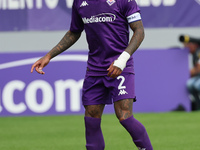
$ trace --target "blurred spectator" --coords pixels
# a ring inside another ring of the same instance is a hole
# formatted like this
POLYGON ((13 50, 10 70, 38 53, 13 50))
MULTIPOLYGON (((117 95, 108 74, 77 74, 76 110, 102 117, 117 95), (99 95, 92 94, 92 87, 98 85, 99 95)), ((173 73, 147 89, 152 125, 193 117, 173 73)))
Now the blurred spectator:
POLYGON ((187 82, 187 89, 189 93, 189 95, 191 102, 191 108, 193 111, 196 110, 200 110, 200 39, 190 37, 190 36, 185 35, 181 35, 179 40, 182 42, 183 42, 185 48, 188 48, 190 53, 192 57, 191 59, 192 63, 191 62, 192 66, 190 69, 190 78, 187 82))

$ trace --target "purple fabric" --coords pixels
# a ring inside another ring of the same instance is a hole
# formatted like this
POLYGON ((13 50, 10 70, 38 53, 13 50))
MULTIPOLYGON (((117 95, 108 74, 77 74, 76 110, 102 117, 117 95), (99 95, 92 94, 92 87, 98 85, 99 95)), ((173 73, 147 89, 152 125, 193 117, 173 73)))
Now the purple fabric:
POLYGON ((132 116, 120 122, 127 131, 128 131, 131 136, 133 140, 133 141, 138 148, 142 150, 144 149, 145 150, 153 150, 153 147, 152 146, 146 130, 144 126, 137 120, 132 116))
POLYGON ((87 150, 104 150, 105 146, 103 135, 101 129, 101 119, 99 118, 86 117, 84 118, 85 120, 85 127, 86 133, 85 131, 86 137, 86 146, 87 150))
POLYGON ((118 100, 130 98, 135 98, 134 79, 134 74, 130 73, 122 73, 120 76, 114 79, 111 78, 106 75, 97 77, 95 76, 86 76, 83 87, 83 92, 82 97, 83 105, 87 105, 104 104, 111 104, 116 101, 118 100))
MULTIPOLYGON (((72 13, 72 20, 70 30, 74 32, 79 32, 85 29, 87 40, 89 47, 89 51, 88 66, 89 70, 94 71, 93 74, 102 74, 107 70, 112 62, 117 59, 120 54, 124 51, 128 44, 129 40, 129 33, 128 22, 126 18, 130 15, 140 10, 134 0, 131 1, 111 0, 112 4, 111 6, 106 0, 91 1, 75 0, 74 3, 72 13)), ((132 56, 127 63, 127 67, 133 68, 133 61, 132 56)), ((133 72, 133 70, 126 69, 123 71, 129 71, 133 72)))

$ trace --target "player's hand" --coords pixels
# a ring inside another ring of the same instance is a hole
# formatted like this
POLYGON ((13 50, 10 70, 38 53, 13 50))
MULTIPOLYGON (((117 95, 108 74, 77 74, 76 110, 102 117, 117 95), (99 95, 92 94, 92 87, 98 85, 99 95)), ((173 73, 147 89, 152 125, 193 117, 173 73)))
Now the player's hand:
POLYGON ((109 67, 108 70, 107 68, 108 74, 107 75, 112 78, 116 78, 118 76, 122 73, 122 70, 119 68, 115 66, 113 66, 114 61, 109 67))
POLYGON ((42 69, 49 63, 50 59, 46 56, 45 56, 41 58, 32 65, 31 70, 31 74, 33 71, 35 67, 36 72, 38 72, 40 74, 45 74, 45 73, 42 69))

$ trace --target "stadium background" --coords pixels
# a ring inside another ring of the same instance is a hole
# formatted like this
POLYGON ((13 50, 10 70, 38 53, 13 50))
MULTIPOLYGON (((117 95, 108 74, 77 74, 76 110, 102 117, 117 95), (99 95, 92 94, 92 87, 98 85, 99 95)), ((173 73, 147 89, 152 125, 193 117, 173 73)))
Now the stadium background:
MULTIPOLYGON (((0 115, 4 116, 33 115, 66 114, 81 114, 85 111, 81 105, 81 95, 80 90, 85 71, 87 47, 84 31, 78 42, 62 55, 55 59, 46 69, 47 74, 42 77, 35 73, 31 74, 29 72, 31 65, 40 57, 56 45, 63 36, 70 25, 70 21, 72 0, 50 0, 24 1, 20 0, 16 1, 11 0, 7 1, 2 0, 0 3, 0 53, 1 57, 0 64, 1 79, 0 92, 0 115), (62 92, 57 92, 62 89, 62 92), (69 54, 68 58, 66 54, 69 54)), ((183 49, 178 37, 184 33, 194 37, 199 37, 200 21, 198 18, 200 3, 198 0, 185 0, 183 4, 181 0, 136 0, 141 9, 146 36, 144 41, 137 52, 134 54, 135 60, 136 82, 136 93, 138 101, 135 105, 135 112, 166 112, 174 110, 179 106, 183 106, 186 111, 190 111, 190 104, 185 87, 185 83, 189 76, 188 50, 183 49)), ((113 113, 113 108, 108 106, 105 113, 113 113)))
MULTIPOLYGON (((46 72, 45 76, 40 76, 36 73, 30 74, 30 68, 33 62, 51 49, 62 38, 69 26, 72 0, 0 0, 0 150, 53 150, 58 149, 81 150, 85 149, 83 110, 80 101, 80 87, 84 75, 87 50, 87 46, 84 32, 78 42, 67 52, 51 62, 45 70, 46 72)), ((200 150, 199 139, 200 121, 199 112, 190 112, 190 104, 185 87, 185 83, 189 76, 188 51, 184 49, 178 39, 181 34, 188 34, 194 37, 200 37, 200 22, 199 18, 200 10, 200 0, 137 0, 142 13, 146 36, 139 50, 134 54, 136 71, 136 92, 138 96, 138 102, 134 104, 135 117, 144 124, 148 132, 155 150, 200 150), (173 110, 180 104, 185 107, 186 111, 177 112, 173 110)), ((106 150, 113 150, 136 149, 129 136, 120 125, 113 112, 112 107, 106 108, 106 110, 102 118, 102 128, 106 143, 106 150)))

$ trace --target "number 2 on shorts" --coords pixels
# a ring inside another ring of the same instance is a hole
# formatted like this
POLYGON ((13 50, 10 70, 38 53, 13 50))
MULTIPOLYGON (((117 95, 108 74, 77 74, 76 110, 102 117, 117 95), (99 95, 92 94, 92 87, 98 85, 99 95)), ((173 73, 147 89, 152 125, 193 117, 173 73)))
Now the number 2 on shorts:
POLYGON ((121 83, 120 81, 118 88, 120 90, 121 89, 125 89, 126 87, 127 86, 123 86, 123 84, 125 80, 124 76, 118 76, 117 78, 118 80, 121 79, 121 83))

